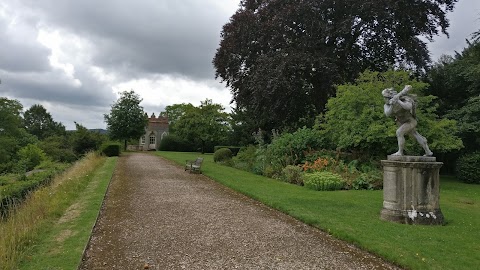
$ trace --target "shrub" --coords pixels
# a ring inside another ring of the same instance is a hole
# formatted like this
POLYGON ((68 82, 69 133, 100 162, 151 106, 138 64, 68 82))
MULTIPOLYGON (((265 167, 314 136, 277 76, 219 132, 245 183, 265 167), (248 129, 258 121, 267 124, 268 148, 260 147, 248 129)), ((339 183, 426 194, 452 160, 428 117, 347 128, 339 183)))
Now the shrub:
POLYGON ((232 159, 232 151, 228 148, 221 148, 215 151, 213 159, 214 159, 214 162, 224 162, 232 159))
POLYGON ((356 177, 352 183, 352 188, 356 190, 364 189, 369 190, 373 190, 382 189, 383 187, 383 179, 381 171, 377 170, 373 170, 369 172, 361 173, 357 178, 356 177))
POLYGON ((283 181, 290 183, 299 185, 303 185, 304 184, 303 179, 303 171, 301 167, 292 165, 287 165, 282 171, 280 179, 283 181))
POLYGON ((71 146, 71 143, 67 136, 53 136, 46 138, 38 143, 38 146, 44 151, 47 156, 56 161, 70 163, 75 161, 79 158, 75 154, 71 146))
POLYGON ((185 140, 173 134, 169 134, 169 135, 163 138, 160 143, 159 150, 164 151, 170 151, 187 152, 191 152, 195 151, 195 147, 192 143, 185 140))
POLYGON ((44 152, 37 146, 33 144, 28 144, 28 145, 22 148, 18 151, 18 156, 20 160, 18 164, 20 166, 19 168, 22 172, 24 169, 27 171, 33 170, 35 166, 39 165, 42 161, 46 159, 46 156, 44 152))
POLYGON ((119 156, 121 151, 121 145, 117 143, 108 143, 102 145, 101 150, 102 154, 103 154, 108 157, 117 156, 119 156))
POLYGON ((268 161, 275 169, 280 170, 288 165, 297 165, 305 161, 305 154, 314 149, 318 149, 322 147, 323 141, 321 135, 317 130, 306 128, 302 128, 292 133, 285 133, 280 136, 275 138, 269 146, 266 153, 266 157, 268 161))
POLYGON ((345 183, 341 176, 337 174, 329 172, 315 172, 313 173, 309 173, 305 174, 304 179, 304 184, 307 188, 315 190, 339 190, 343 188, 345 183))
POLYGON ((473 153, 464 155, 457 160, 456 170, 458 178, 465 183, 469 183, 480 184, 480 151, 478 151, 473 153))
POLYGON ((251 172, 255 162, 256 156, 256 152, 257 150, 255 146, 251 145, 250 146, 242 148, 234 158, 233 156, 233 165, 235 168, 251 172))

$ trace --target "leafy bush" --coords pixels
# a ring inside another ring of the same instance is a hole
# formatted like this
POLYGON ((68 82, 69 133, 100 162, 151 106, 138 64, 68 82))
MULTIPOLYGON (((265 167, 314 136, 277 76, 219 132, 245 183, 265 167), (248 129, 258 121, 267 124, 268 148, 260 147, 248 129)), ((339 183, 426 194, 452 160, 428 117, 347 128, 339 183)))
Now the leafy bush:
POLYGON ((478 151, 473 153, 464 155, 457 160, 457 169, 456 167, 457 176, 462 182, 469 183, 480 184, 480 152, 478 151))
POLYGON ((307 188, 315 190, 339 190, 343 188, 345 183, 341 176, 337 174, 329 172, 319 172, 309 173, 305 174, 304 179, 304 184, 307 188))
POLYGON ((106 135, 103 135, 99 133, 95 132, 89 130, 83 126, 75 122, 76 127, 76 131, 71 134, 71 139, 72 147, 76 155, 81 156, 91 151, 97 151, 102 144, 107 139, 106 135))
POLYGON ((304 184, 303 179, 303 170, 301 167, 292 165, 287 165, 282 171, 280 179, 283 181, 290 183, 299 185, 303 185, 304 184))
POLYGON ((216 150, 213 157, 215 163, 216 162, 223 162, 231 159, 232 157, 232 151, 228 148, 221 148, 217 150, 216 150))
POLYGON ((297 165, 305 161, 305 154, 313 149, 317 149, 321 148, 323 141, 321 135, 318 130, 310 129, 306 127, 299 129, 293 133, 285 133, 274 139, 267 149, 266 156, 267 161, 276 169, 280 170, 288 165, 297 165))
POLYGON ((235 168, 251 172, 254 166, 256 158, 256 153, 257 149, 255 146, 251 145, 250 146, 242 148, 234 158, 233 156, 233 165, 235 168))
POLYGON ((33 144, 28 144, 28 145, 22 148, 18 151, 18 156, 20 160, 18 164, 20 171, 24 170, 28 171, 32 170, 35 166, 39 165, 42 161, 46 159, 46 156, 44 152, 37 146, 33 144))
POLYGON ((195 151, 195 147, 192 143, 181 138, 173 134, 169 134, 169 135, 163 138, 160 143, 159 150, 164 151, 170 151, 187 152, 191 152, 195 151))
POLYGON ((356 190, 364 189, 369 190, 375 190, 382 189, 383 187, 383 180, 382 173, 377 170, 373 170, 369 172, 361 173, 352 183, 352 188, 356 190))
POLYGON ((76 154, 74 153, 71 142, 67 136, 53 136, 46 138, 38 143, 38 146, 44 151, 47 156, 56 161, 70 163, 76 161, 78 158, 76 154))
POLYGON ((102 145, 101 150, 102 154, 103 154, 108 157, 117 156, 119 156, 121 151, 121 145, 117 143, 108 143, 102 145))

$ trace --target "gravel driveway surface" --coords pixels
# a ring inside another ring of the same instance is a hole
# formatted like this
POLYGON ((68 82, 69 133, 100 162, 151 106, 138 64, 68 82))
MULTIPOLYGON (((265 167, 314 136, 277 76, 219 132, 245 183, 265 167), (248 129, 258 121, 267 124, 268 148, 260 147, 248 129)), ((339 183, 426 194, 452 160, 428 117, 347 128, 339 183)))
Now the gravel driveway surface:
POLYGON ((292 218, 233 191, 201 175, 190 174, 177 165, 148 153, 132 153, 120 157, 98 220, 81 265, 79 269, 398 269, 390 264, 345 242, 334 239, 325 233, 302 223, 292 218))

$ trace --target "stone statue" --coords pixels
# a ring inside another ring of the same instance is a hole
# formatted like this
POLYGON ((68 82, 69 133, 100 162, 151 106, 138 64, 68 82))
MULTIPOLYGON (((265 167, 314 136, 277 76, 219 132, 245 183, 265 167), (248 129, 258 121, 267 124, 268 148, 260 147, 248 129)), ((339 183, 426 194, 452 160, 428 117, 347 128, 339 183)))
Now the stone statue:
POLYGON ((383 89, 382 93, 385 102, 384 107, 384 114, 389 117, 394 116, 396 122, 399 127, 396 132, 398 143, 398 151, 391 155, 402 156, 403 154, 405 142, 405 135, 412 135, 418 142, 421 145, 425 152, 424 156, 433 156, 433 152, 429 149, 426 138, 416 131, 417 122, 415 110, 416 110, 415 100, 407 94, 412 88, 410 85, 406 85, 402 91, 398 93, 392 88, 383 89))

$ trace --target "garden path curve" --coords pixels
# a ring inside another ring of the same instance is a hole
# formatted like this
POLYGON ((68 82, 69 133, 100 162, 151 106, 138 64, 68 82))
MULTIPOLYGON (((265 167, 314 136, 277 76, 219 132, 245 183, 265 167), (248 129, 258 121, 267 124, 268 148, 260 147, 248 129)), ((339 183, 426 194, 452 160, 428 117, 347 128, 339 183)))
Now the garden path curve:
POLYGON ((149 153, 131 153, 120 157, 98 219, 84 257, 79 269, 396 269, 395 267, 372 255, 342 241, 334 239, 329 235, 231 190, 202 175, 190 174, 177 165, 149 153))

